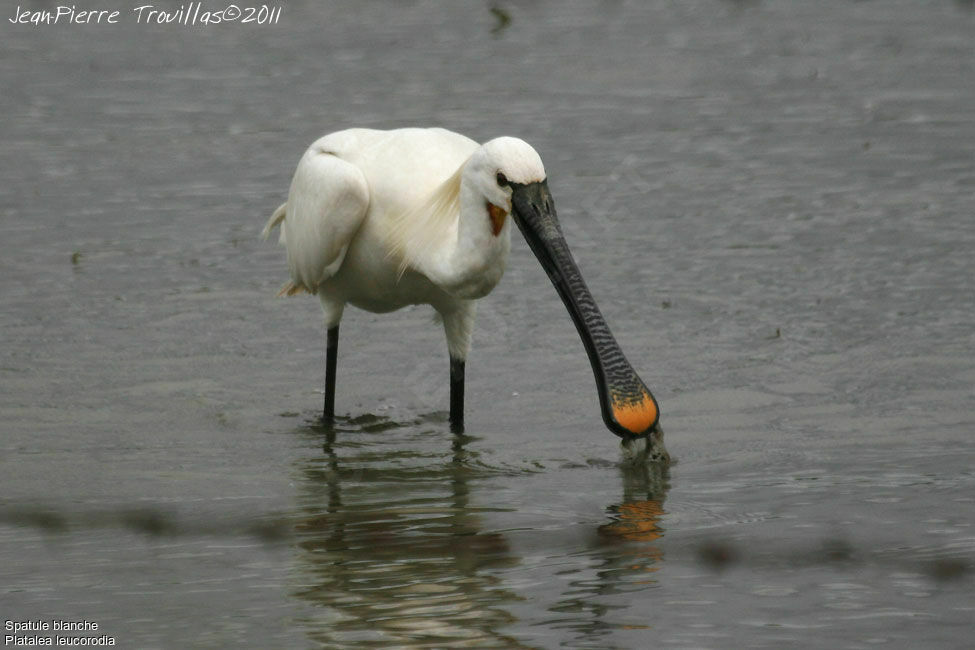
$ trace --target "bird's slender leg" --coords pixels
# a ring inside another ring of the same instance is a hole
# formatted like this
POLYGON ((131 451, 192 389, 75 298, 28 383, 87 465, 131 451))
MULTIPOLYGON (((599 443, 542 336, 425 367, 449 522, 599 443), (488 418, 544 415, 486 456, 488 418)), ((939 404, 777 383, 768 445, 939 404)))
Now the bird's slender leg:
POLYGON ((323 420, 327 423, 331 423, 334 418, 334 409, 337 359, 337 353, 339 334, 339 324, 327 329, 326 354, 326 371, 323 420))
POLYGON ((463 433, 464 429, 464 395, 465 373, 465 360, 450 356, 450 411, 449 420, 452 432, 457 433, 463 433))

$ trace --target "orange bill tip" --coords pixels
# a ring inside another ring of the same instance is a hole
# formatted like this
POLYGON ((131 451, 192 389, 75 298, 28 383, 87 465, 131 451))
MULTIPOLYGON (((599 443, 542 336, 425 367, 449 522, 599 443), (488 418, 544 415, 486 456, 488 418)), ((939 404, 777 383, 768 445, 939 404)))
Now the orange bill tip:
POLYGON ((658 418, 658 411, 655 401, 648 395, 644 394, 642 400, 634 402, 613 402, 612 407, 613 418, 619 425, 635 435, 645 434, 656 422, 658 418))

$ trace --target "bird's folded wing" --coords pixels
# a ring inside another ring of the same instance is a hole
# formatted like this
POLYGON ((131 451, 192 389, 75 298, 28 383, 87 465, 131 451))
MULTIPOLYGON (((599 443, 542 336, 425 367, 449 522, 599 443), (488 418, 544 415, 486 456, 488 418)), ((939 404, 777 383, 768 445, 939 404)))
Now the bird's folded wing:
POLYGON ((311 148, 307 151, 300 161, 291 185, 283 219, 281 240, 286 246, 289 267, 292 279, 292 293, 302 290, 317 294, 319 284, 336 273, 341 266, 350 242, 362 223, 369 204, 369 190, 365 177, 356 166, 332 154, 311 148))

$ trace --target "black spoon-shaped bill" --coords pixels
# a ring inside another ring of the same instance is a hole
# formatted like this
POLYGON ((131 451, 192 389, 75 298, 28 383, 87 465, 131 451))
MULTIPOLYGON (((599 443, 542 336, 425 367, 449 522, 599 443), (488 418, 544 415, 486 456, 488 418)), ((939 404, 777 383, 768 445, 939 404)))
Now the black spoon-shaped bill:
POLYGON ((512 213, 516 223, 555 287, 569 312, 585 347, 594 372, 603 420, 612 432, 625 439, 647 435, 658 426, 659 409, 655 398, 629 363, 609 329, 579 271, 562 233, 546 180, 527 184, 512 183, 512 213))

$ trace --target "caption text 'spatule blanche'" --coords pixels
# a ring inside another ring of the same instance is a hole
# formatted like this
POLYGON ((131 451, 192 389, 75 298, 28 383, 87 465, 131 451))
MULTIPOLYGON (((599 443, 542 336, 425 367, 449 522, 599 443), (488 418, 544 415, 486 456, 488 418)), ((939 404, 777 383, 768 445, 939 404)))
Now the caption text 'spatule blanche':
POLYGON ((27 620, 5 620, 4 631, 11 634, 4 634, 4 646, 27 647, 52 646, 116 646, 116 638, 106 634, 98 635, 100 626, 97 622, 86 620, 79 621, 55 619, 51 620, 31 619, 27 620))

